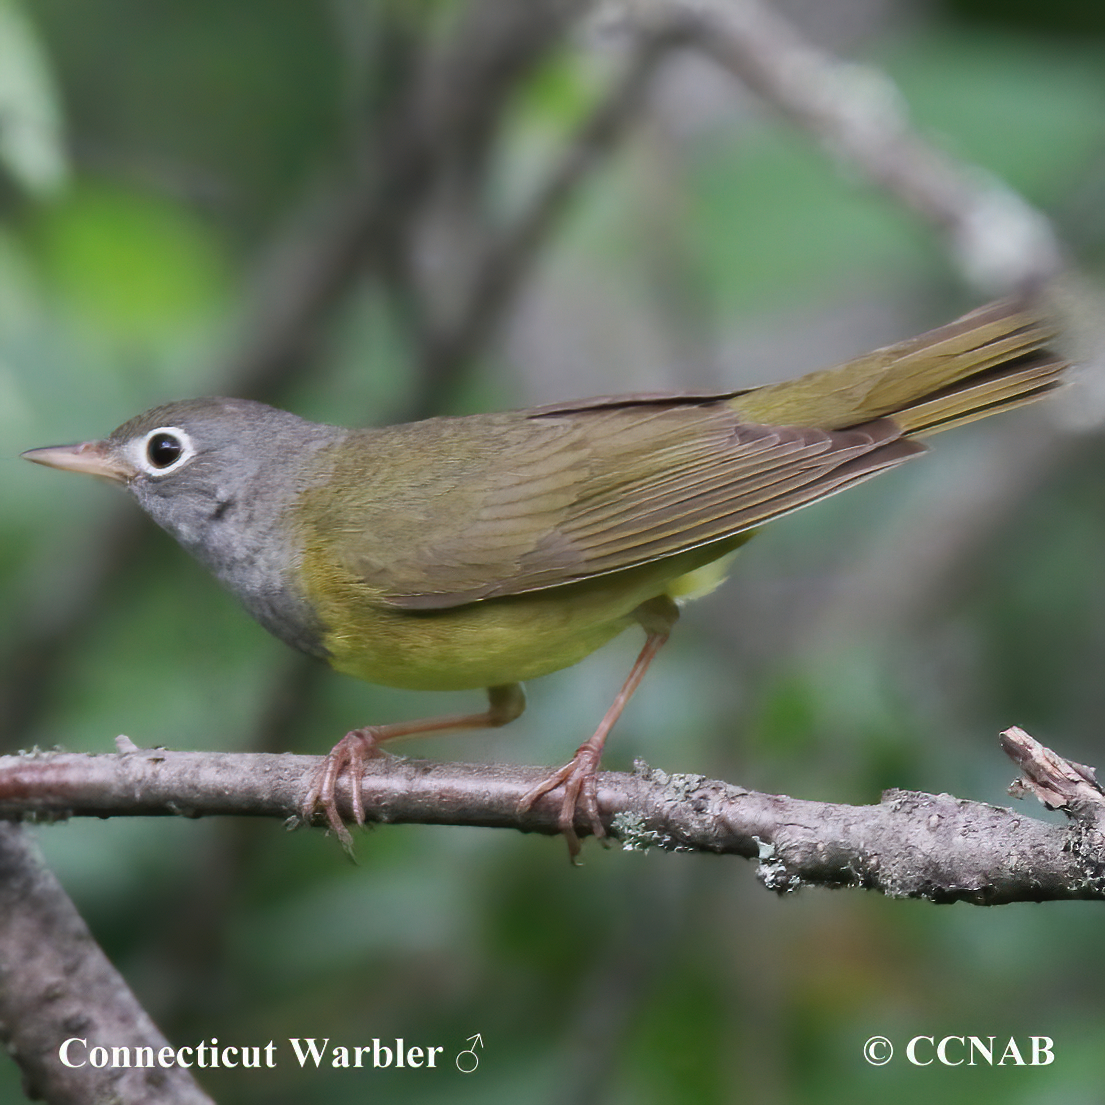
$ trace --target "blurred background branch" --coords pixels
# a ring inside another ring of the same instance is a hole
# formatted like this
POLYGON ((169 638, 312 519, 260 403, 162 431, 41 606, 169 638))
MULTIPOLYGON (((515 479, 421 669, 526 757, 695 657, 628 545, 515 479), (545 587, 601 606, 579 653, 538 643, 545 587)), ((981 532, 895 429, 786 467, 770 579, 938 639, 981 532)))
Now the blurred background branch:
POLYGON ((807 132, 848 172, 856 172, 881 188, 943 232, 965 278, 987 296, 1012 292, 1053 278, 1059 269, 1060 249, 1046 218, 1006 183, 944 152, 912 128, 906 100, 885 73, 873 67, 839 60, 805 40, 788 21, 762 0, 611 0, 604 7, 610 18, 660 27, 707 54, 807 132))

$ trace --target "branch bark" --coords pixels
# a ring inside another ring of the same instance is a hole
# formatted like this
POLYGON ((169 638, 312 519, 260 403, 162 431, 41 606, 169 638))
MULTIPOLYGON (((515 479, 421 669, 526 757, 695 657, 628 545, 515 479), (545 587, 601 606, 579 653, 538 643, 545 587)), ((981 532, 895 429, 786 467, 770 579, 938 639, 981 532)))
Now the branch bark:
POLYGON ((1002 748, 1011 759, 1021 767, 1024 776, 1010 785, 1010 793, 1019 796, 1033 793, 1046 808, 1062 810, 1099 835, 1105 832, 1105 794, 1093 768, 1065 759, 1037 741, 1020 727, 1012 727, 1001 734, 1002 748))
MULTIPOLYGON (((713 852, 754 858, 763 885, 783 894, 803 886, 860 887, 892 896, 991 905, 1019 901, 1105 898, 1105 839, 1096 821, 1105 805, 1087 799, 1095 784, 1088 769, 1073 766, 1040 745, 1018 744, 1018 760, 1034 771, 1050 764, 1047 804, 1070 815, 1071 825, 1050 825, 1007 809, 951 797, 890 789, 877 805, 849 806, 764 794, 696 775, 669 774, 640 764, 634 774, 607 772, 599 774, 599 807, 606 832, 628 849, 713 852)), ((139 749, 120 737, 121 752, 105 755, 38 753, 0 758, 0 818, 43 821, 79 816, 237 815, 279 817, 297 824, 301 802, 321 762, 317 757, 286 754, 197 753, 139 749)), ((554 791, 523 812, 519 801, 547 773, 541 768, 432 762, 384 756, 369 765, 362 781, 363 801, 372 822, 474 825, 556 834, 559 801, 554 791)), ((338 797, 340 813, 351 816, 349 782, 342 778, 338 797)))
POLYGON ((140 1105, 153 1100, 168 1105, 213 1105, 181 1066, 94 1066, 86 1060, 92 1047, 126 1046, 132 1058, 139 1047, 150 1048, 153 1056, 169 1045, 94 940, 84 922, 20 825, 0 824, 0 1038, 21 1069, 28 1097, 55 1105, 87 1105, 92 1102, 140 1105), (71 1067, 60 1061, 59 1048, 70 1037, 87 1043, 73 1046, 71 1067))

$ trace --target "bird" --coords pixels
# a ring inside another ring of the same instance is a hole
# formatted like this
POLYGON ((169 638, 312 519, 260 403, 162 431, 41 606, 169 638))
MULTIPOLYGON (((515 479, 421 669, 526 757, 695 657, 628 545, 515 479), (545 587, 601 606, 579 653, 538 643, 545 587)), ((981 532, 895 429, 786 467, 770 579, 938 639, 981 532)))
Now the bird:
POLYGON ((595 780, 607 736, 674 627, 682 602, 711 592, 726 576, 736 551, 762 525, 889 470, 927 451, 919 437, 1035 400, 1058 387, 1069 363, 1055 348, 1060 329, 1042 295, 1024 295, 991 303, 929 333, 795 379, 729 392, 638 393, 361 429, 315 423, 253 400, 205 397, 161 405, 125 422, 104 439, 25 451, 27 461, 120 483, 148 515, 212 572, 265 628, 290 645, 359 680, 417 691, 485 689, 486 710, 354 729, 340 739, 325 758, 302 802, 303 818, 321 816, 348 848, 351 837, 335 801, 338 778, 350 773, 353 821, 366 821, 360 782, 367 760, 396 737, 503 726, 525 709, 524 682, 577 663, 632 625, 644 630, 645 644, 594 735, 521 799, 523 809, 561 788, 558 823, 574 860, 580 849, 578 828, 604 836, 595 780))

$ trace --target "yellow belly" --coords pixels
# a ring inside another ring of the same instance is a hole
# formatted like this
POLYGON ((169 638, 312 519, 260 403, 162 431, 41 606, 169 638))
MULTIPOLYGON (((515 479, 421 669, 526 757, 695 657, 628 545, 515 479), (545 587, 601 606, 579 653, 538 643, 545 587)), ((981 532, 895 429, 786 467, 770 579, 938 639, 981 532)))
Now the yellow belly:
POLYGON ((576 664, 634 622, 633 612, 643 602, 662 594, 681 599, 713 588, 723 577, 727 555, 739 540, 695 550, 652 564, 564 586, 439 610, 407 611, 385 606, 359 579, 339 579, 316 570, 308 572, 310 600, 324 628, 323 639, 333 668, 370 682, 414 690, 456 690, 488 687, 527 680, 576 664))

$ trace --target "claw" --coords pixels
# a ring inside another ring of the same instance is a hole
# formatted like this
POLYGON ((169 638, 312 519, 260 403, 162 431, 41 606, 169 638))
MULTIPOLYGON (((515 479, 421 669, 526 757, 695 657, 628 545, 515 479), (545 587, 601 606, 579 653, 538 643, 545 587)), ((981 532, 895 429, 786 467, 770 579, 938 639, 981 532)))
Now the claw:
POLYGON ((528 792, 519 803, 520 810, 526 811, 545 794, 563 785, 564 795, 557 826, 565 839, 573 862, 580 852, 581 846, 575 827, 577 813, 581 813, 589 824, 594 837, 602 839, 606 834, 599 814, 596 777, 604 745, 611 729, 639 684, 650 664, 665 641, 678 613, 675 603, 666 596, 660 596, 641 605, 635 613, 647 632, 646 641, 626 680, 593 736, 578 748, 572 760, 528 792))
POLYGON ((348 769, 350 779, 354 822, 362 826, 366 820, 360 784, 366 761, 381 754, 378 747, 379 741, 375 728, 367 727, 349 732, 334 746, 321 765, 302 804, 302 817, 309 823, 320 809, 324 813, 329 826, 347 851, 352 850, 352 837, 337 809, 336 788, 338 778, 348 769))
POLYGON ((321 809, 328 824, 348 853, 352 851, 352 837, 337 810, 336 801, 336 781, 347 768, 350 773, 353 817, 356 824, 363 825, 366 819, 361 784, 366 761, 383 754, 379 746, 387 741, 428 733, 443 733, 504 725, 521 714, 525 705, 525 697, 520 683, 488 687, 488 710, 476 714, 454 715, 365 727, 350 731, 335 745, 316 774, 301 807, 301 816, 309 824, 321 809))
POLYGON ((527 810, 542 796, 560 787, 565 789, 558 819, 558 827, 566 841, 571 859, 574 861, 581 851, 581 845, 575 829, 577 814, 582 814, 596 839, 605 837, 605 829, 599 813, 596 780, 601 751, 586 743, 578 748, 574 758, 525 794, 520 802, 520 809, 527 810))

